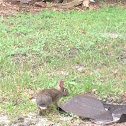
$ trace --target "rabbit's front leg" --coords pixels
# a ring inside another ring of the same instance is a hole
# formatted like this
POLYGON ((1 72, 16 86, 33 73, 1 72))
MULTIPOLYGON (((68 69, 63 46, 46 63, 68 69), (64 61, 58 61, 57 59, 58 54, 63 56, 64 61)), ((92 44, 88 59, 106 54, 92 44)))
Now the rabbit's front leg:
POLYGON ((56 107, 57 108, 58 107, 58 103, 56 101, 54 104, 56 107))

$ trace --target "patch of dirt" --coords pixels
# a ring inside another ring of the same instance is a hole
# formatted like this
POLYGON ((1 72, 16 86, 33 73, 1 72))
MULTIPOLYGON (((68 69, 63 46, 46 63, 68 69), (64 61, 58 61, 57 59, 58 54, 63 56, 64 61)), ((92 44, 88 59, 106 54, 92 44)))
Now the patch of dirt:
POLYGON ((64 77, 69 76, 70 73, 64 69, 58 70, 53 70, 55 69, 51 70, 48 74, 49 77, 52 78, 55 76, 64 77))
POLYGON ((113 39, 116 39, 120 36, 116 33, 105 33, 104 32, 103 37, 109 37, 113 39))
POLYGON ((32 113, 27 117, 25 118, 19 118, 18 121, 20 121, 16 123, 11 125, 12 126, 12 125, 15 126, 32 126, 30 125, 37 126, 43 126, 41 125, 46 126, 51 126, 53 123, 47 119, 48 118, 41 116, 36 115, 38 114, 32 113))
MULTIPOLYGON (((41 1, 38 5, 30 5, 20 7, 19 4, 12 4, 9 2, 3 2, 3 0, 0 0, 0 15, 4 18, 5 16, 5 18, 9 16, 12 16, 17 14, 30 12, 34 14, 36 14, 43 11, 43 10, 47 9, 52 10, 63 11, 64 9, 55 8, 56 7, 50 8, 47 3, 41 1), (40 3, 41 6, 39 6, 40 3)), ((90 10, 94 10, 92 9, 98 10, 102 9, 104 7, 109 7, 111 4, 111 6, 115 6, 119 7, 123 9, 126 9, 126 1, 121 0, 123 2, 120 2, 120 0, 118 0, 118 2, 116 2, 112 0, 104 2, 104 5, 100 0, 100 2, 97 0, 96 1, 96 2, 92 4, 90 4, 89 9, 90 10)), ((83 11, 85 10, 84 7, 80 6, 76 7, 73 8, 79 11, 83 11)), ((69 11, 72 9, 65 9, 66 10, 64 11, 69 11)), ((52 4, 53 3, 49 4, 52 5, 52 4)))
POLYGON ((124 96, 118 96, 118 98, 116 98, 109 96, 111 97, 103 98, 102 101, 106 102, 104 103, 115 104, 126 105, 126 97, 124 96))
MULTIPOLYGON (((82 126, 86 125, 91 126, 102 126, 100 125, 95 124, 88 120, 85 120, 83 121, 77 117, 64 116, 58 115, 51 115, 53 116, 52 118, 44 116, 39 116, 38 114, 34 113, 30 113, 29 116, 23 118, 19 118, 18 121, 12 124, 10 120, 8 120, 7 116, 1 115, 0 118, 0 125, 3 126, 62 126, 63 124, 67 124, 68 126, 68 124, 72 126, 82 126)), ((126 124, 124 123, 120 123, 122 124, 115 123, 117 124, 113 124, 109 126, 125 126, 126 124)))
POLYGON ((6 115, 0 115, 0 126, 2 125, 6 125, 4 124, 8 125, 10 122, 10 121, 6 115))
POLYGON ((86 66, 82 65, 78 66, 75 66, 75 70, 76 70, 80 73, 85 73, 86 69, 86 66))

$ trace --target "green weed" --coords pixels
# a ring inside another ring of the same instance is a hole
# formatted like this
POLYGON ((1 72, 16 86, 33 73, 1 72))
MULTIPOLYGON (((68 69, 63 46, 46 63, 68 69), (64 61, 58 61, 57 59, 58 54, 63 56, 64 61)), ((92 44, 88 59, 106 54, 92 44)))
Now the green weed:
POLYGON ((37 112, 36 105, 29 100, 31 93, 36 94, 40 89, 49 88, 57 88, 57 84, 60 79, 64 80, 68 89, 70 93, 70 96, 66 98, 62 98, 60 104, 66 101, 76 95, 86 92, 92 92, 93 88, 97 90, 97 95, 104 98, 110 95, 117 96, 124 93, 126 89, 126 84, 125 80, 126 74, 125 60, 126 40, 126 10, 120 10, 122 9, 111 7, 113 8, 106 8, 98 12, 94 11, 88 11, 82 12, 72 11, 68 13, 64 12, 49 11, 45 11, 36 15, 28 14, 16 15, 15 17, 11 17, 0 22, 0 89, 0 93, 2 104, 0 107, 0 113, 8 114, 10 118, 14 119, 25 115, 29 112, 37 112))

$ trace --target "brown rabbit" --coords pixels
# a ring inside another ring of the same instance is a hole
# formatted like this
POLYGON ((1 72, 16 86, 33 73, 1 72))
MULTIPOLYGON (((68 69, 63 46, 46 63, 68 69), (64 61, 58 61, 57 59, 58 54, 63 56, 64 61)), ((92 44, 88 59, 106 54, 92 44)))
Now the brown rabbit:
POLYGON ((49 108, 51 107, 51 103, 52 104, 56 105, 57 108, 58 106, 57 102, 61 99, 60 98, 64 97, 69 96, 69 93, 67 89, 65 88, 64 87, 64 81, 60 80, 59 83, 59 88, 57 89, 45 89, 40 91, 37 95, 36 100, 39 111, 39 114, 42 114, 42 110, 45 109, 47 109, 46 112, 49 112, 49 108))

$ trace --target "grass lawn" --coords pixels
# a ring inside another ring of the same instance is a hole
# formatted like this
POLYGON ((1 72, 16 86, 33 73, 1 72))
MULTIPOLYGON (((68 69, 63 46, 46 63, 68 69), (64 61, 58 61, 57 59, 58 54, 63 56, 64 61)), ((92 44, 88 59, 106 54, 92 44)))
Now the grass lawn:
MULTIPOLYGON (((105 100, 110 98, 111 99, 118 99, 118 97, 122 96, 126 90, 126 10, 122 10, 114 7, 109 7, 111 8, 106 8, 99 11, 91 11, 79 12, 75 11, 67 12, 45 11, 37 15, 27 14, 22 14, 11 17, 0 21, 0 102, 3 104, 0 104, 0 114, 7 114, 10 119, 14 121, 21 117, 28 115, 31 111, 37 113, 38 111, 35 103, 30 100, 31 95, 36 94, 40 89, 49 88, 57 88, 57 84, 60 79, 64 80, 68 89, 70 93, 69 97, 61 99, 59 104, 63 103, 77 94, 80 94, 86 92, 91 92, 96 94, 100 98, 105 100)), ((56 111, 53 106, 51 116, 56 111)))

